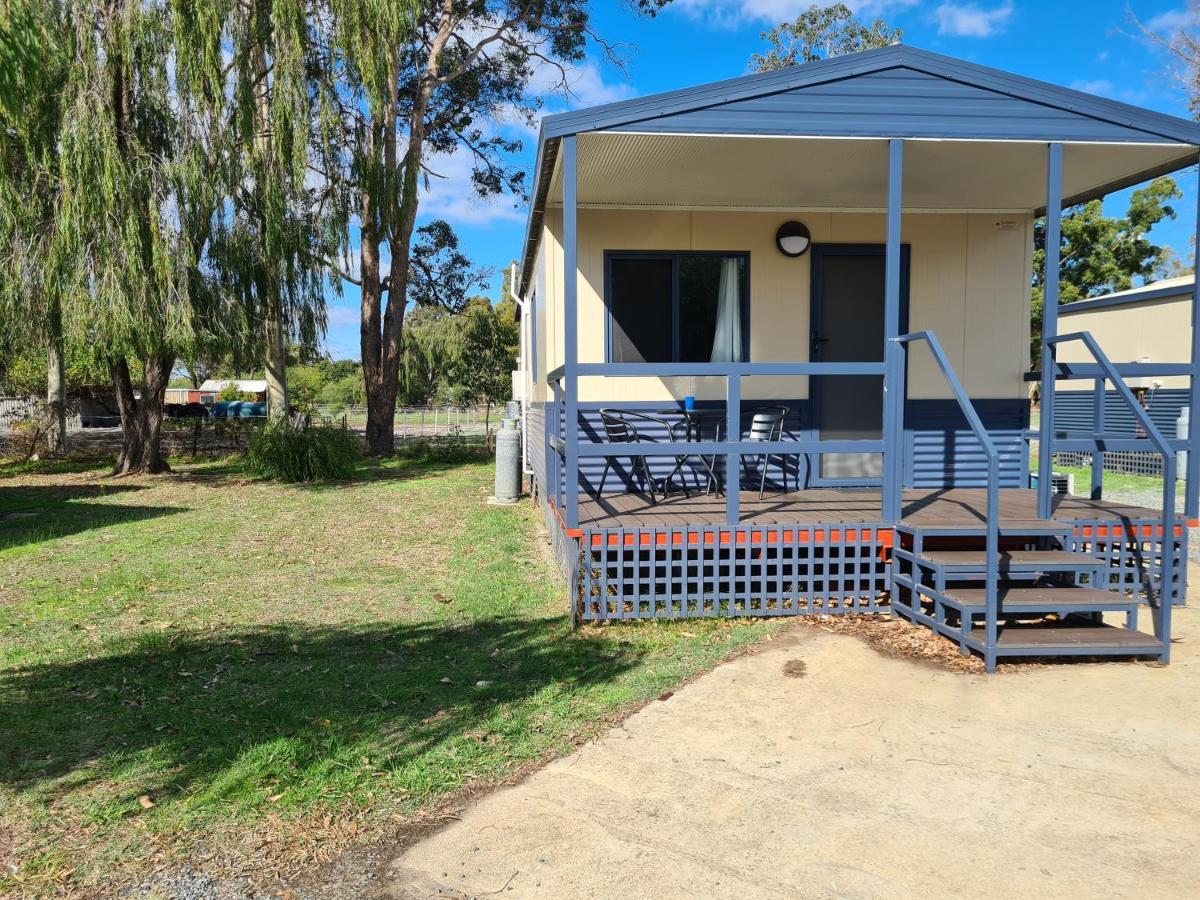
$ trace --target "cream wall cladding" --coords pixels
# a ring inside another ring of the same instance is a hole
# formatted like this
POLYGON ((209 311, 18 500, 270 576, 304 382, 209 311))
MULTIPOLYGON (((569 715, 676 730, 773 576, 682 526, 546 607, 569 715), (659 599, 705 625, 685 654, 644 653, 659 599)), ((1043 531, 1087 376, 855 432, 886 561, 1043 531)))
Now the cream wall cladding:
MULTIPOLYGON (((808 361, 811 253, 792 260, 779 253, 773 240, 777 226, 794 217, 809 226, 814 243, 883 243, 885 235, 885 215, 866 213, 580 209, 579 214, 579 361, 603 363, 605 349, 604 264, 605 250, 720 250, 750 253, 750 357, 752 362, 808 361)), ((902 240, 911 246, 910 331, 934 330, 972 398, 1019 398, 1025 396, 1024 372, 1028 371, 1032 221, 1028 214, 916 213, 902 217, 902 240)), ((562 363, 562 212, 555 207, 547 211, 535 277, 540 305, 546 297, 545 315, 539 310, 538 362, 541 373, 562 363)), ((581 380, 581 401, 669 400, 689 394, 705 400, 724 398, 724 379, 589 378, 581 380)), ((913 347, 908 396, 917 399, 951 396, 924 346, 913 347)), ((807 379, 754 377, 743 380, 743 396, 749 400, 807 397, 807 379)), ((541 374, 535 399, 549 399, 541 374)))
MULTIPOLYGON (((1191 295, 1186 294, 1180 297, 1131 303, 1127 305, 1104 307, 1085 312, 1064 315, 1060 310, 1059 333, 1090 331, 1106 355, 1115 363, 1134 362, 1144 359, 1156 363, 1188 363, 1191 357, 1191 295)), ((1092 362, 1092 357, 1080 342, 1060 344, 1056 357, 1063 362, 1092 362)), ((1185 376, 1156 376, 1143 382, 1131 380, 1132 386, 1150 388, 1153 382, 1164 388, 1187 388, 1190 380, 1185 376)), ((1059 381, 1058 390, 1086 390, 1095 386, 1091 381, 1059 381)))

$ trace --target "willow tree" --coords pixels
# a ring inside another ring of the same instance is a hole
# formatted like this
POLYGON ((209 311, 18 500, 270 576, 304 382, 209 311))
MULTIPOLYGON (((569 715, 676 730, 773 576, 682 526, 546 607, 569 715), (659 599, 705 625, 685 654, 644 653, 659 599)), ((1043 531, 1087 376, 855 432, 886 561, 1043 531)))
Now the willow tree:
MULTIPOLYGON (((405 313, 410 302, 423 302, 410 291, 422 181, 438 177, 438 159, 459 151, 474 161, 470 187, 483 196, 523 192, 524 173, 508 161, 522 145, 505 137, 496 123, 517 116, 532 122, 547 84, 538 81, 539 93, 530 89, 536 75, 549 72, 566 88, 570 66, 583 60, 590 41, 607 50, 591 28, 591 5, 584 0, 329 0, 333 49, 343 81, 340 107, 348 149, 340 172, 330 174, 345 185, 346 216, 357 231, 358 268, 343 274, 361 289, 361 350, 368 410, 366 442, 373 453, 386 454, 394 448, 394 420, 405 313)), ((669 0, 629 0, 627 6, 651 15, 669 0)))
POLYGON ((225 154, 211 162, 229 186, 227 201, 219 211, 208 252, 222 295, 239 300, 256 333, 268 384, 269 411, 275 416, 287 415, 288 401, 286 369, 289 342, 313 345, 324 326, 325 261, 333 255, 340 235, 320 172, 325 156, 338 150, 327 127, 334 88, 319 38, 322 15, 318 0, 213 0, 202 4, 187 0, 173 0, 175 44, 190 80, 190 95, 203 103, 203 119, 216 134, 225 154))
POLYGON ((15 353, 34 345, 46 351, 47 444, 53 453, 66 451, 66 397, 65 350, 62 325, 61 279, 47 261, 53 261, 54 218, 57 201, 58 144, 62 122, 62 80, 65 62, 59 50, 66 24, 62 4, 48 0, 42 3, 0 4, 0 168, 0 329, 3 333, 1 352, 15 353))

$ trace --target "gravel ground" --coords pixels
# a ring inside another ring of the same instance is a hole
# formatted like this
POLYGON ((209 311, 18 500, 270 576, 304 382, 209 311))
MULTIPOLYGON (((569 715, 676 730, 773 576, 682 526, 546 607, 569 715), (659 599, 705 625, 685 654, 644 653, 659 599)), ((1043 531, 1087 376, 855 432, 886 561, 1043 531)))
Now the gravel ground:
MULTIPOLYGON (((1158 509, 1162 507, 1162 494, 1161 479, 1150 488, 1129 488, 1105 491, 1105 499, 1118 502, 1158 509)), ((1200 529, 1189 529, 1189 562, 1200 563, 1200 529)), ((1183 482, 1179 482, 1176 497, 1176 510, 1182 516, 1184 507, 1184 489, 1183 482)))

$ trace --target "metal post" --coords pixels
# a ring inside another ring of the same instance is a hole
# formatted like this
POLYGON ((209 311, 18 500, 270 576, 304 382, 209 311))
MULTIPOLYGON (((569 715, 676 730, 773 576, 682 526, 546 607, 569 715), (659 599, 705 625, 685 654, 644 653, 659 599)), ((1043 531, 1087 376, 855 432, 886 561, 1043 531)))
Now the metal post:
MULTIPOLYGON (((1185 516, 1189 521, 1200 517, 1200 453, 1197 446, 1200 441, 1200 274, 1193 287, 1191 318, 1191 369, 1189 389, 1190 414, 1188 426, 1185 497, 1185 516)), ((1194 248, 1194 271, 1200 273, 1200 238, 1194 248)), ((1198 197, 1196 224, 1200 234, 1200 197, 1198 197)))
MULTIPOLYGON (((726 453, 725 485, 726 489, 726 517, 727 525, 732 528, 740 523, 741 452, 726 453)), ((741 444, 741 387, 740 376, 733 374, 726 377, 726 440, 741 444)))
POLYGON ((578 420, 578 334, 577 297, 578 289, 577 244, 577 149, 575 135, 567 135, 562 139, 564 294, 565 472, 566 476, 564 516, 568 527, 577 528, 579 523, 578 420))
MULTIPOLYGON (((1105 393, 1106 381, 1103 377, 1095 379, 1093 406, 1093 434, 1102 435, 1105 431, 1105 393)), ((1104 453, 1098 449, 1093 452, 1091 464, 1091 484, 1090 497, 1094 500, 1102 499, 1103 489, 1104 453)))
POLYGON ((898 521, 902 515, 903 443, 903 410, 904 404, 903 351, 893 339, 900 333, 900 263, 904 141, 896 138, 889 140, 887 209, 885 265, 884 352, 885 371, 884 382, 883 440, 884 444, 882 501, 884 522, 891 523, 898 521))
POLYGON ((1044 520, 1052 515, 1053 435, 1054 401, 1056 380, 1055 349, 1048 341, 1057 335, 1061 225, 1063 147, 1058 143, 1051 143, 1048 148, 1043 325, 1041 380, 1041 416, 1039 434, 1038 497, 1038 516, 1044 520))

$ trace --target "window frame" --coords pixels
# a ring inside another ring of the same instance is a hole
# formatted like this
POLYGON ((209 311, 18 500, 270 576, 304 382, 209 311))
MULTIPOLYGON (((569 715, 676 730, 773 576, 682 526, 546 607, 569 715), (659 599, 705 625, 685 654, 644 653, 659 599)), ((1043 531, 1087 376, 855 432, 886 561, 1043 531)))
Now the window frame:
POLYGON ((751 254, 750 250, 604 250, 604 362, 613 364, 613 347, 614 319, 612 311, 612 265, 614 261, 627 259, 642 260, 651 259, 670 260, 672 267, 671 326, 672 353, 670 361, 657 364, 666 365, 681 363, 680 298, 680 260, 685 257, 705 257, 738 258, 744 261, 741 310, 742 326, 742 349, 743 361, 750 362, 751 254))

